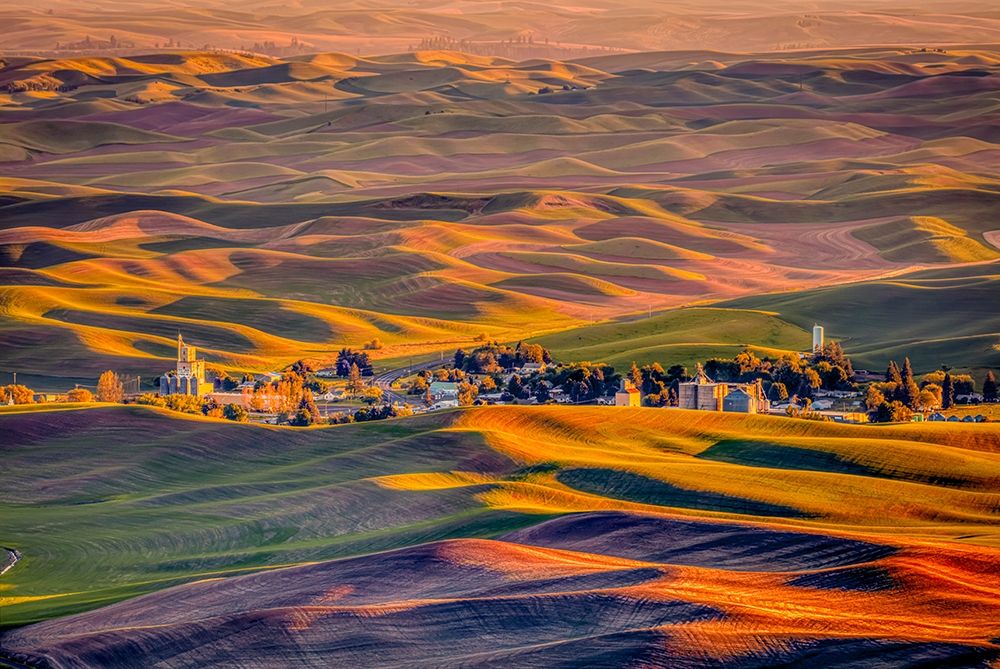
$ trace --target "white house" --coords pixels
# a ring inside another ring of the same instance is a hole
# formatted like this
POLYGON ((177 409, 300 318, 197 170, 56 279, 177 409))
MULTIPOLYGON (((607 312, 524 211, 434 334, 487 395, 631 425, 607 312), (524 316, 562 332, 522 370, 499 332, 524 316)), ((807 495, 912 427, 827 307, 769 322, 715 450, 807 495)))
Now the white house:
POLYGON ((452 382, 435 381, 429 384, 430 396, 436 401, 452 399, 457 399, 458 395, 458 383, 452 382))

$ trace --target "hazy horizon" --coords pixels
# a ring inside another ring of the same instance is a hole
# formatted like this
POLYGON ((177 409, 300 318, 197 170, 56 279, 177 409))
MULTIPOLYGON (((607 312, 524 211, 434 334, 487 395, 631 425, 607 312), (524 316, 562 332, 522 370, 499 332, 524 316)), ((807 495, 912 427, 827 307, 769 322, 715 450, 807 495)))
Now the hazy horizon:
POLYGON ((269 0, 251 0, 245 3, 213 2, 154 3, 137 1, 51 2, 40 4, 17 0, 0 11, 0 17, 12 28, 0 36, 0 51, 17 55, 149 51, 178 48, 244 50, 278 56, 333 51, 370 55, 394 53, 437 45, 460 50, 464 44, 485 52, 508 40, 533 40, 535 47, 527 56, 574 57, 595 50, 679 50, 698 49, 747 52, 881 45, 935 46, 945 44, 982 44, 1000 42, 1000 11, 990 2, 928 3, 915 10, 906 3, 764 2, 636 2, 626 8, 600 0, 546 3, 456 0, 433 3, 351 1, 333 6, 323 2, 276 3, 269 0))

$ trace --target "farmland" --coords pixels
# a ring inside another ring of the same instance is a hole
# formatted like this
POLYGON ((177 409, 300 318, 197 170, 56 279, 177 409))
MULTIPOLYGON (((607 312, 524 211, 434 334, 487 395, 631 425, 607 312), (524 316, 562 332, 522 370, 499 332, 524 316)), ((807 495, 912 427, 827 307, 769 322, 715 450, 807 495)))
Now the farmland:
MULTIPOLYGON (((566 590, 571 598, 654 598, 649 624, 679 653, 704 658, 756 652, 732 636, 752 620, 759 633, 828 644, 841 640, 852 654, 887 644, 903 653, 940 653, 942 657, 994 657, 999 594, 988 583, 995 582, 1000 434, 994 426, 945 424, 908 427, 840 426, 787 419, 673 410, 548 407, 491 407, 352 426, 292 430, 233 424, 137 407, 93 407, 55 411, 0 411, 6 463, 3 543, 24 556, 4 580, 4 621, 7 626, 90 609, 146 593, 158 593, 83 615, 7 632, 5 650, 52 653, 116 653, 102 632, 122 616, 164 629, 150 647, 152 654, 180 651, 168 630, 203 625, 202 653, 223 653, 222 620, 281 606, 274 623, 309 655, 373 610, 429 640, 452 635, 434 612, 446 598, 454 606, 516 607, 490 624, 502 647, 531 658, 531 641, 517 641, 525 596, 539 597, 548 606, 576 606, 549 593, 566 590), (955 597, 977 602, 957 628, 936 627, 955 597), (858 623, 854 615, 893 606, 894 619, 858 623), (800 608, 794 625, 773 608, 792 600, 800 608), (753 616, 739 602, 748 595, 766 603, 753 616), (384 590, 396 581, 411 583, 412 593, 384 590)), ((649 651, 648 633, 605 619, 595 628, 622 635, 615 652, 649 651)), ((393 634, 380 625, 361 633, 373 643, 388 643, 393 634)), ((291 641, 274 641, 277 662, 291 641)), ((115 644, 127 642, 131 633, 119 630, 115 644)), ((798 658, 795 642, 784 657, 798 658)))
POLYGON ((876 368, 911 349, 918 366, 995 364, 998 328, 993 314, 981 312, 995 297, 997 180, 993 127, 997 52, 976 47, 939 51, 861 47, 775 54, 697 53, 610 54, 570 61, 516 61, 444 51, 369 56, 321 54, 288 58, 200 52, 83 58, 12 60, 0 73, 0 142, 5 162, 0 188, 0 364, 41 389, 64 390, 109 368, 150 379, 163 371, 174 332, 184 330, 214 366, 234 373, 274 371, 304 356, 325 363, 342 347, 380 339, 379 359, 395 361, 453 350, 483 335, 509 341, 542 337, 567 354, 621 361, 634 343, 639 358, 671 364, 730 352, 742 343, 773 351, 801 347, 799 330, 826 319, 864 364, 876 368), (668 310, 718 305, 748 310, 740 319, 706 318, 709 312, 668 310), (932 313, 941 301, 970 306, 979 318, 932 313), (654 311, 654 320, 615 339, 616 323, 634 323, 654 311), (578 333, 594 324, 606 342, 578 333), (903 305, 887 314, 880 307, 894 299, 903 305))

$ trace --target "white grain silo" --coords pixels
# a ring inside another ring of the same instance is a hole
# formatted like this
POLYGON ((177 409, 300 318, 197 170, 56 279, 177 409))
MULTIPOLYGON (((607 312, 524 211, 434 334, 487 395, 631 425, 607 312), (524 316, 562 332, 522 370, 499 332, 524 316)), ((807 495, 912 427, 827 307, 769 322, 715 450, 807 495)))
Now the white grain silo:
POLYGON ((822 351, 824 344, 824 327, 815 323, 812 332, 812 349, 814 352, 818 352, 822 351))

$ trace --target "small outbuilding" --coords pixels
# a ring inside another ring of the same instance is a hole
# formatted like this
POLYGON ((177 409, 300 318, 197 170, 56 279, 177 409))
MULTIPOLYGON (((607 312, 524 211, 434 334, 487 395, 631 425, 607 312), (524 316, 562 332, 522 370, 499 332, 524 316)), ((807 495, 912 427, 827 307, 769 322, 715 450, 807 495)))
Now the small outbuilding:
POLYGON ((636 407, 641 406, 641 393, 629 380, 623 380, 620 388, 615 395, 615 406, 629 406, 636 407))

